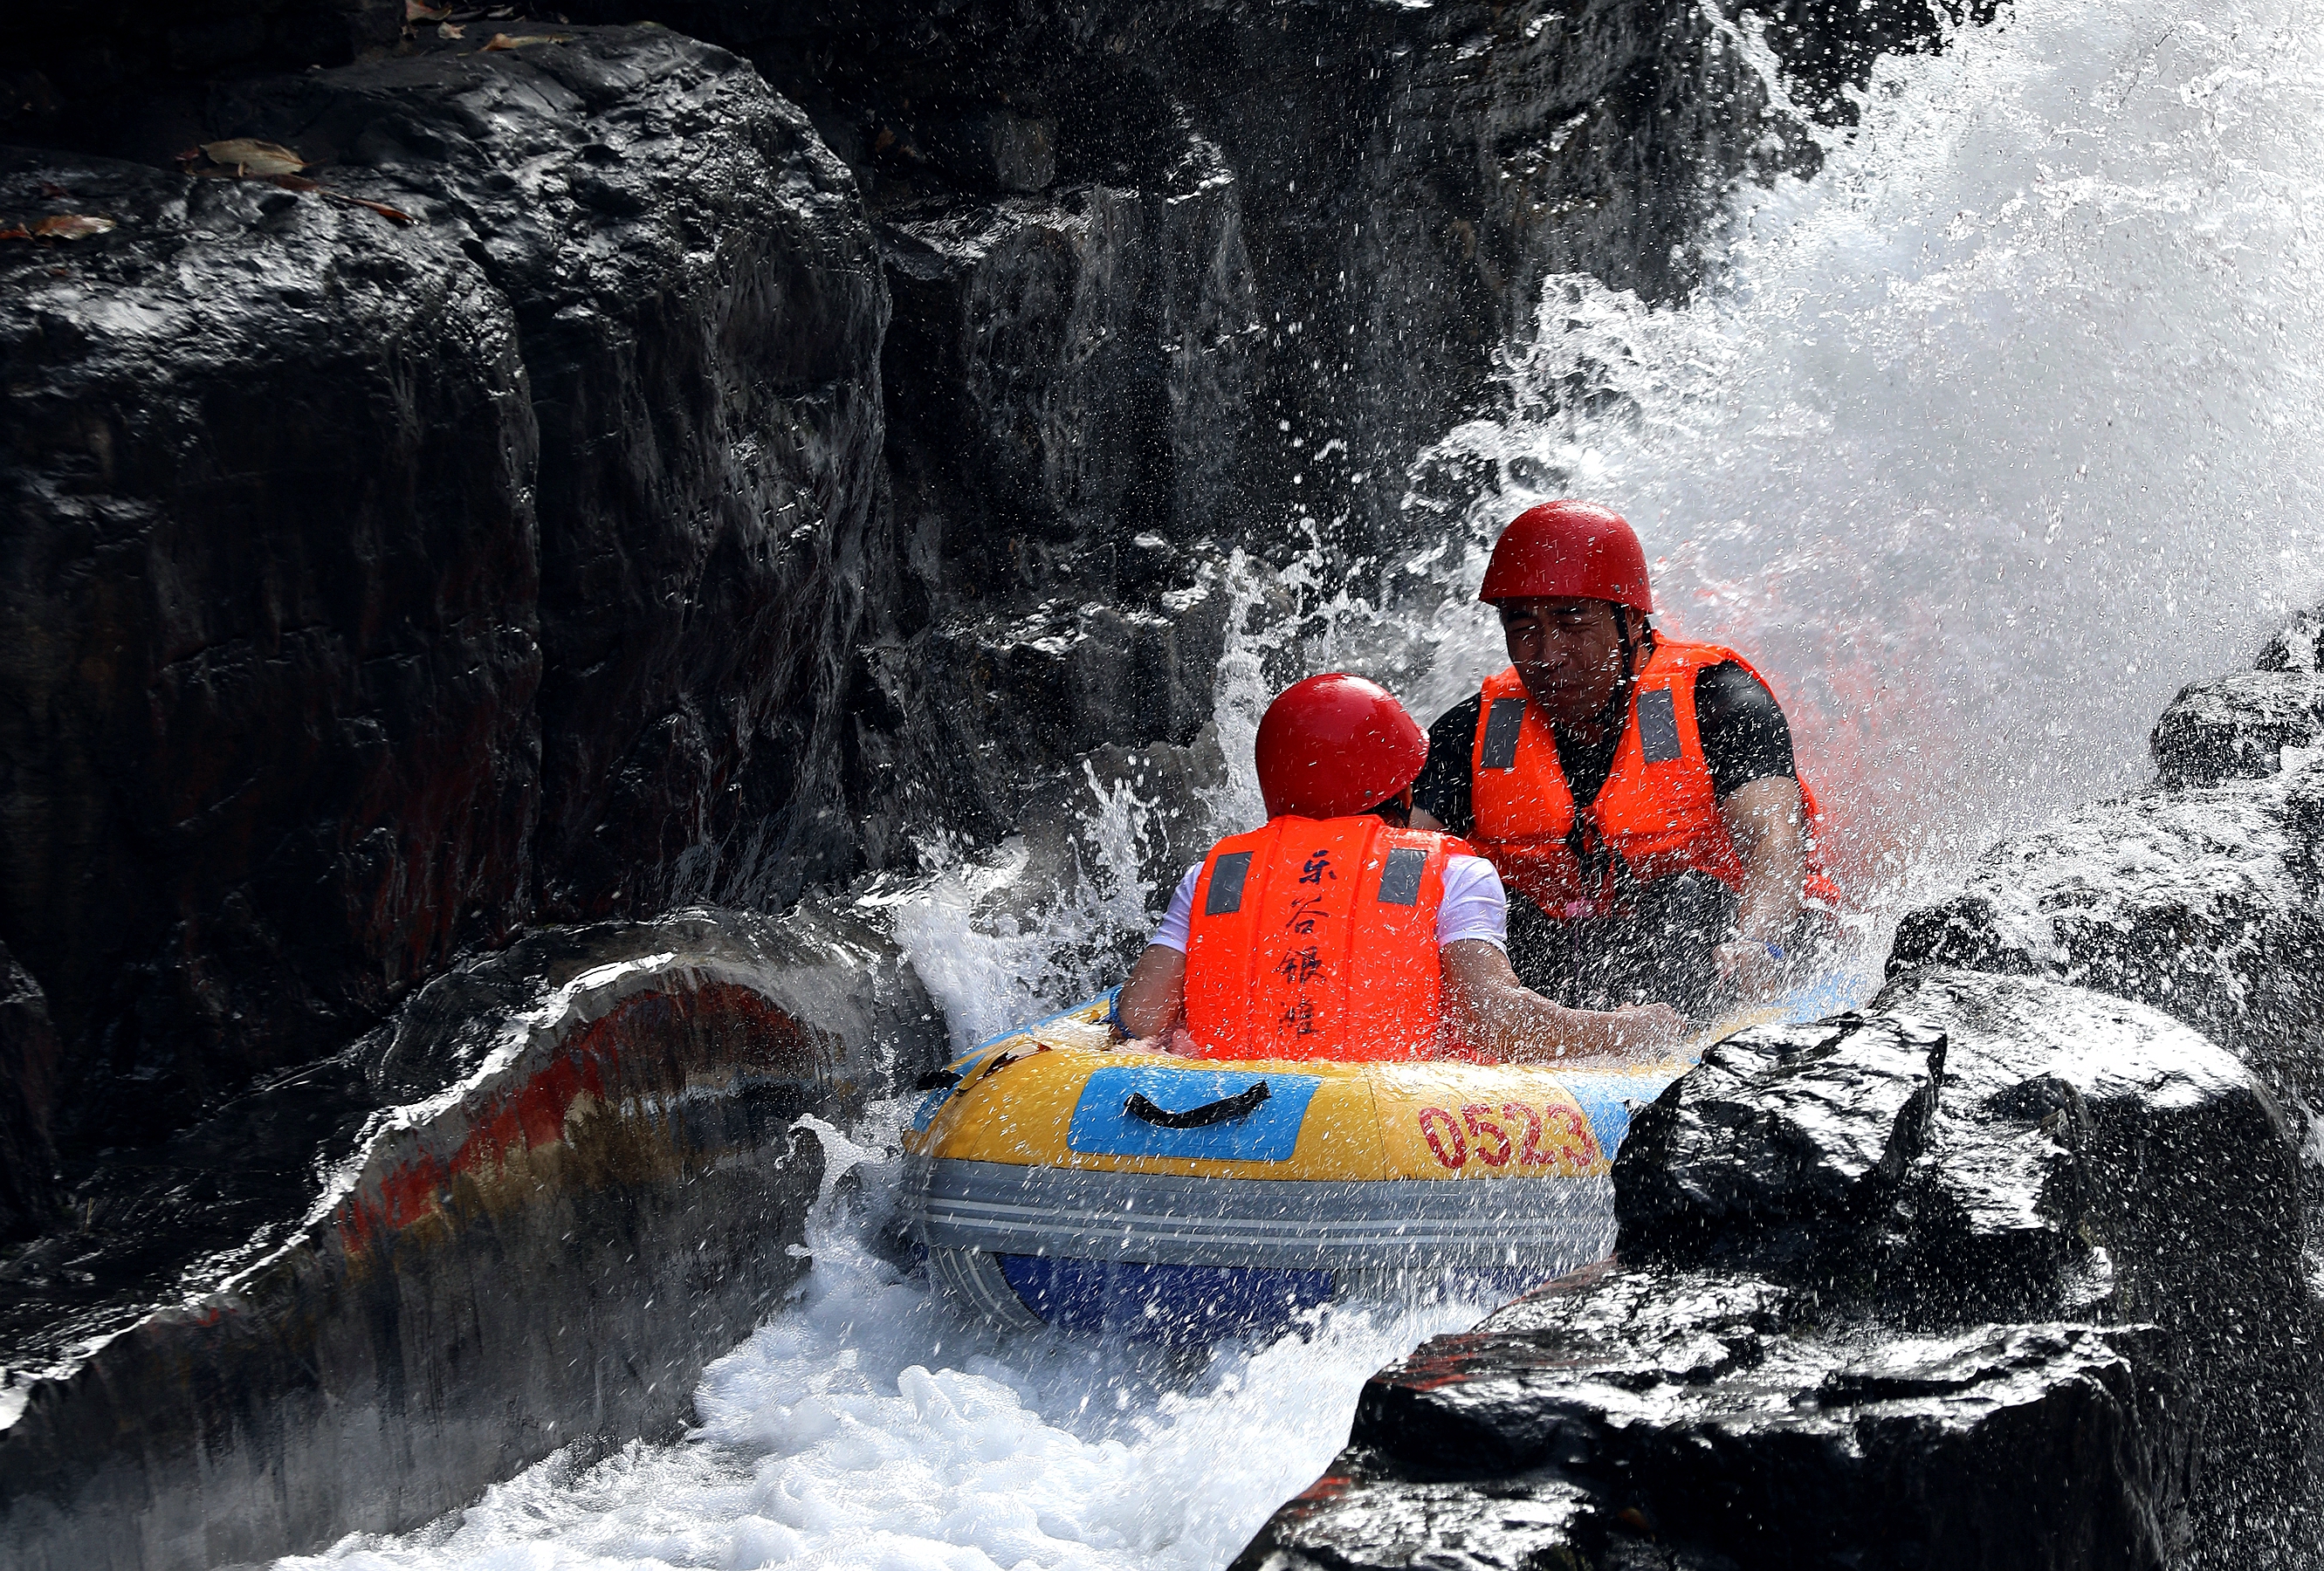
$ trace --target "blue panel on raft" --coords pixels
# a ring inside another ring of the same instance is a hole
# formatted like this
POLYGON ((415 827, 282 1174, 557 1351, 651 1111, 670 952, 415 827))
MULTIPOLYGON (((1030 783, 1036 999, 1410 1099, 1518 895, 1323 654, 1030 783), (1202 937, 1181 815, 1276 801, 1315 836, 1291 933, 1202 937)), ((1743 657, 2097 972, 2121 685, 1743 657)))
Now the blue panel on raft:
POLYGON ((1065 1331, 1133 1340, 1198 1343, 1232 1337, 1272 1337, 1332 1298, 1334 1274, 1329 1271, 1224 1268, 1136 1263, 1112 1263, 1006 1254, 998 1257, 1008 1283, 1037 1315, 1065 1331))
POLYGON ((1840 971, 1814 977, 1782 997, 1777 1006, 1785 1023, 1797 1023, 1822 1019, 1858 1007, 1877 990, 1881 979, 1876 976, 1869 978, 1840 971))
POLYGON ((1559 1083, 1576 1098, 1589 1120, 1602 1153, 1610 1161, 1627 1135, 1634 1109, 1652 1100, 1667 1082, 1642 1085, 1637 1076, 1599 1076, 1571 1072, 1559 1075, 1559 1083))
POLYGON ((1162 1065, 1102 1067, 1092 1073, 1077 1102, 1067 1133, 1067 1145, 1074 1153, 1195 1159, 1281 1162, 1291 1158, 1309 1102, 1320 1082, 1318 1076, 1193 1070, 1162 1065), (1140 1094, 1163 1110, 1182 1113, 1240 1094, 1264 1081, 1268 1098, 1242 1116, 1192 1129, 1169 1129, 1130 1116, 1124 1106, 1132 1094, 1140 1094))

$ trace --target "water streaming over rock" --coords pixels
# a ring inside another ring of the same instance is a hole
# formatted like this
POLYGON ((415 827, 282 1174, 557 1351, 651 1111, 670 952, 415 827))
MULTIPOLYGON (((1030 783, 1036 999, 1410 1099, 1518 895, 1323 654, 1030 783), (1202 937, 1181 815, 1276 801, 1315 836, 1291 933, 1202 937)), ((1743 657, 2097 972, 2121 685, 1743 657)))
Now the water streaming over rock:
MULTIPOLYGON (((1270 587, 1315 614, 1234 639, 1220 677, 1217 731, 1228 766, 1208 804, 1222 821, 1250 816, 1252 790, 1240 771, 1276 640, 1303 662, 1380 669, 1432 714, 1500 659, 1488 619, 1468 601, 1491 528, 1527 498, 1576 492, 1620 504, 1656 557, 1666 627, 1748 648, 1776 682, 1843 829, 1842 857, 1874 896, 1864 953, 1876 954, 1899 896, 1927 894, 1990 837, 2144 772, 2144 726, 2181 681, 2238 662, 2267 620, 2317 588, 2324 282, 2309 218, 2324 170, 2324 21, 2314 5, 2245 5, 2196 15, 2169 5, 2022 0, 2003 22, 1880 69, 1816 179, 1738 195, 1727 267, 1691 304, 1658 311, 1584 279, 1554 280, 1533 342, 1511 351, 1509 418, 1452 432, 1415 483, 1413 553, 1342 587, 1311 566, 1270 587)), ((820 1209, 805 1295, 710 1373, 696 1400, 702 1427, 680 1445, 632 1447, 591 1467, 546 1464, 421 1534, 343 1545, 324 1559, 359 1566, 1218 1566, 1338 1447, 1359 1383, 1378 1364, 1480 1307, 1329 1313, 1310 1336, 1189 1362, 1050 1338, 1003 1341, 945 1308, 881 1244, 895 1108, 830 1143, 868 1157, 820 1209)), ((1165 894, 1140 857, 1157 804, 1093 774, 1069 876, 1030 880, 1022 843, 912 888, 875 892, 962 1043, 1093 991, 1165 894)), ((1245 582, 1246 629, 1262 596, 1245 582)))
MULTIPOLYGON (((555 1459, 493 1489, 466 1512, 400 1539, 348 1539, 327 1556, 284 1560, 283 1566, 548 1568, 553 1566, 922 1566, 975 1571, 992 1566, 1212 1567, 1229 1560, 1280 1501, 1306 1485, 1343 1440, 1360 1385, 1373 1369, 1431 1335, 1472 1323, 1489 1305, 1452 1302, 1414 1309, 1326 1310, 1306 1336, 1189 1355, 1049 1335, 1008 1338, 954 1311, 877 1245, 894 1173, 876 1165, 830 1192, 809 1226, 816 1263, 801 1297, 707 1375, 695 1400, 702 1425, 679 1446, 633 1445, 591 1467, 555 1459)), ((892 1147, 901 1104, 863 1138, 892 1147)), ((829 1135, 835 1163, 874 1153, 829 1135)))

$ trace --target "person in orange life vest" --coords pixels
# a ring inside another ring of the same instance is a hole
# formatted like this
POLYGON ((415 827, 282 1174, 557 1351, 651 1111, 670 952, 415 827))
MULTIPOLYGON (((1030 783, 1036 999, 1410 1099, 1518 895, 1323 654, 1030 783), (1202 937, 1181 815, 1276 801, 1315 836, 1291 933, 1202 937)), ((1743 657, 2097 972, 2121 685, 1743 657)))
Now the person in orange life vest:
POLYGON ((1417 781, 1415 825, 1470 836, 1513 887, 1510 952, 1518 977, 1550 996, 1574 1006, 1657 999, 1701 1015, 1736 997, 1769 997, 1780 989, 1837 894, 1812 862, 1813 799, 1798 777, 1787 722, 1763 680, 1732 649, 1660 637, 1646 621, 1654 609, 1644 552, 1627 521, 1603 507, 1569 500, 1523 512, 1498 540, 1479 597, 1497 607, 1511 665, 1432 727, 1429 762, 1417 781))
POLYGON ((1667 1007, 1587 1012, 1560 1007, 1519 985, 1503 951, 1503 893, 1493 868, 1449 836, 1408 829, 1411 785, 1428 752, 1421 728, 1387 691, 1360 677, 1333 674, 1308 678, 1277 695, 1258 730, 1257 765, 1269 820, 1262 829, 1222 840, 1185 877, 1117 999, 1118 1022, 1127 1037, 1194 1056, 1231 1059, 1404 1060, 1462 1052, 1492 1061, 1547 1061, 1566 1056, 1646 1051, 1673 1045, 1684 1023, 1667 1007))

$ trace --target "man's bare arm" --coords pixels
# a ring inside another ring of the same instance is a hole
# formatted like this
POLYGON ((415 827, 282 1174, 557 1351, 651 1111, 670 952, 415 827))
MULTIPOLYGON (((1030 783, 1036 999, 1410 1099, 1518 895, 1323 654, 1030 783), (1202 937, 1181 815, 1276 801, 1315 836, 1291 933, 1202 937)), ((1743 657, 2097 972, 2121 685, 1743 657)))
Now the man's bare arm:
POLYGON ((1773 990, 1783 968, 1766 946, 1790 943, 1802 910, 1805 865, 1805 831, 1803 799, 1795 778, 1783 775, 1748 782, 1719 802, 1719 812, 1744 863, 1745 873, 1738 915, 1738 940, 1720 947, 1717 958, 1721 976, 1742 991, 1764 994, 1773 990))
POLYGON ((1786 941, 1801 912, 1805 868, 1804 822, 1802 796, 1796 780, 1785 775, 1748 782, 1719 802, 1719 812, 1745 864, 1745 881, 1738 914, 1739 937, 1760 942, 1786 941))
POLYGON ((1134 1040, 1160 1038, 1176 1024, 1183 1010, 1186 964, 1184 953, 1163 944, 1148 944, 1141 952, 1118 998, 1118 1014, 1126 1034, 1134 1040))
POLYGON ((1441 953, 1448 1013, 1468 1043, 1498 1062, 1549 1063, 1578 1058, 1633 1055, 1674 1049, 1686 1026, 1677 1011, 1660 1004, 1606 1012, 1581 1011, 1560 1006, 1522 986, 1501 949, 1488 941, 1471 938, 1443 945, 1441 953))

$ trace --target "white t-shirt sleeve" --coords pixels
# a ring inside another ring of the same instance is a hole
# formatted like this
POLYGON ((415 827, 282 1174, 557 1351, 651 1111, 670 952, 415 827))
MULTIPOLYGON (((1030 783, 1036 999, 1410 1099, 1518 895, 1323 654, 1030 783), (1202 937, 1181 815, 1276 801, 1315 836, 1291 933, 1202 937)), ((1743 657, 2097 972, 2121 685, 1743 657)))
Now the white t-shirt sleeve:
POLYGON ((1194 890, 1203 865, 1198 863, 1188 870, 1178 885, 1161 923, 1149 939, 1149 944, 1169 948, 1183 953, 1186 951, 1194 890))
POLYGON ((1438 914, 1437 933, 1439 946, 1463 940, 1483 940, 1507 951, 1507 904, 1500 877, 1489 862, 1480 857, 1454 855, 1447 859, 1443 874, 1443 894, 1438 914))

